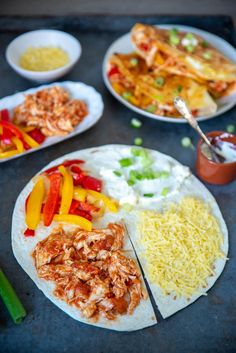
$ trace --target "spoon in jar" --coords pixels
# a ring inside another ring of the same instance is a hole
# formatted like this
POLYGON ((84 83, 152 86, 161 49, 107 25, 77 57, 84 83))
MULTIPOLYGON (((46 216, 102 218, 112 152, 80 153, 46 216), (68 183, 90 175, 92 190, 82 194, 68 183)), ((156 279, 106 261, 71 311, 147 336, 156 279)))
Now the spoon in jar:
POLYGON ((174 103, 175 107, 179 112, 191 126, 192 127, 196 130, 207 145, 209 148, 213 162, 220 163, 222 162, 222 156, 219 156, 213 145, 212 145, 210 141, 207 137, 203 132, 198 124, 197 120, 194 118, 187 105, 185 101, 180 97, 178 96, 174 98, 174 103))

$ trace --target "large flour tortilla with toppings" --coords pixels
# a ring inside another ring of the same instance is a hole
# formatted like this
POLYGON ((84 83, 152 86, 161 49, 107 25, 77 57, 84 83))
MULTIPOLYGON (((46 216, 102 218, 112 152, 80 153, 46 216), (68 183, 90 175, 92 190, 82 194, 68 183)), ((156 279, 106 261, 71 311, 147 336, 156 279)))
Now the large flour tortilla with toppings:
MULTIPOLYGON (((169 177, 164 180, 153 180, 151 187, 155 188, 157 192, 151 200, 142 196, 138 188, 128 186, 124 176, 119 178, 112 172, 120 168, 119 160, 129 156, 131 147, 123 145, 108 145, 74 152, 60 158, 47 165, 44 169, 57 165, 67 159, 81 159, 85 161, 83 168, 88 170, 90 174, 103 180, 103 193, 118 200, 121 206, 120 212, 111 214, 107 213, 94 227, 101 228, 111 222, 124 220, 141 264, 145 271, 145 262, 141 256, 142 250, 137 243, 137 236, 136 223, 139 209, 154 209, 160 211, 169 203, 179 201, 184 195, 195 196, 210 204, 213 215, 217 218, 224 238, 222 250, 227 256, 228 250, 228 235, 226 226, 216 201, 206 188, 192 175, 188 169, 170 157, 149 149, 155 167, 169 172, 169 177), (169 193, 165 198, 158 191, 164 187, 168 187, 169 193), (127 211, 126 204, 132 205, 132 210, 127 211)), ((76 320, 97 326, 120 331, 129 331, 141 329, 155 324, 156 320, 150 299, 142 300, 132 315, 122 315, 113 321, 102 319, 95 323, 83 317, 78 309, 53 296, 54 284, 39 278, 31 254, 37 243, 48 236, 56 225, 55 221, 50 227, 44 227, 41 223, 36 232, 35 237, 26 238, 23 234, 25 227, 25 200, 34 185, 32 179, 20 193, 14 209, 12 225, 12 244, 14 255, 21 266, 45 295, 56 305, 76 320)), ((215 262, 215 276, 208 279, 208 287, 197 293, 188 301, 182 298, 174 300, 173 296, 164 296, 156 285, 151 283, 146 272, 145 275, 154 298, 160 312, 164 318, 171 315, 190 304, 210 289, 223 270, 226 259, 215 262)), ((125 249, 129 257, 135 258, 135 254, 128 236, 126 236, 125 249)), ((149 193, 150 183, 143 181, 142 188, 149 193)), ((73 227, 66 225, 66 229, 73 227)))

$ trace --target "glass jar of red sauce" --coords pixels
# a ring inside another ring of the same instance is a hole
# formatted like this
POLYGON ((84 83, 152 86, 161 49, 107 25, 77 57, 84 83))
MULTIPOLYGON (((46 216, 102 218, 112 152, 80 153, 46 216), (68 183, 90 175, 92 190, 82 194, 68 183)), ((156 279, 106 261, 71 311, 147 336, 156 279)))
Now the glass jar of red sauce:
MULTIPOLYGON (((204 150, 204 140, 199 140, 197 147, 197 152, 196 171, 198 175, 202 180, 211 184, 216 184, 221 185, 229 183, 236 179, 236 160, 233 158, 231 158, 229 163, 227 159, 222 159, 222 163, 215 163, 212 159, 208 158, 204 150)), ((230 142, 233 149, 235 145, 235 152, 236 150, 236 136, 232 134, 227 133, 223 131, 214 131, 207 134, 208 138, 211 139, 211 143, 214 145, 219 143, 219 141, 222 146, 222 143, 227 142, 227 148, 230 142)))

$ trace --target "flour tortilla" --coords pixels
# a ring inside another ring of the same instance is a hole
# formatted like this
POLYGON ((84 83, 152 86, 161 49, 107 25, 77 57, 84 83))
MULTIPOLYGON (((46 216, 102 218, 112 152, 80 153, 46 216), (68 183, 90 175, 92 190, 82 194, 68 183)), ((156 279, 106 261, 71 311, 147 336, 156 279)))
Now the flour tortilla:
MULTIPOLYGON (((124 220, 138 256, 154 298, 160 312, 164 318, 169 316, 189 305, 211 288, 223 270, 226 260, 219 260, 215 263, 216 269, 215 268, 216 276, 208 278, 208 287, 201 292, 196 293, 189 302, 183 298, 174 300, 172 296, 164 296, 159 287, 151 283, 145 268, 145 262, 141 256, 142 250, 137 243, 138 234, 136 230, 136 223, 138 215, 138 209, 153 209, 161 211, 168 203, 177 202, 186 195, 195 196, 210 204, 213 213, 219 222, 224 239, 224 243, 222 249, 227 256, 228 250, 228 234, 226 226, 216 201, 203 184, 189 172, 185 173, 188 169, 172 158, 156 151, 150 150, 152 158, 156 159, 161 163, 169 163, 174 167, 181 168, 185 176, 182 183, 176 193, 172 193, 158 202, 153 203, 151 199, 148 203, 137 205, 136 210, 129 212, 122 210, 115 214, 106 214, 102 220, 94 226, 101 227, 110 222, 124 220)), ((35 283, 40 290, 56 305, 70 316, 79 321, 96 326, 102 327, 119 331, 132 331, 144 328, 155 324, 157 321, 149 298, 146 300, 142 300, 132 315, 119 316, 115 321, 111 321, 104 319, 100 319, 97 323, 93 323, 89 320, 82 317, 79 310, 74 307, 55 297, 53 293, 54 286, 51 282, 40 279, 37 274, 31 254, 37 243, 49 235, 52 229, 58 225, 54 222, 50 227, 39 226, 36 232, 36 236, 32 238, 28 238, 24 237, 23 232, 25 229, 25 215, 24 210, 25 200, 34 185, 32 179, 25 187, 20 194, 18 198, 14 209, 12 227, 12 245, 14 254, 18 262, 35 283)), ((82 159, 86 161, 83 167, 96 177, 101 177, 100 172, 102 167, 105 168, 109 165, 109 156, 114 160, 114 154, 131 147, 130 146, 120 145, 108 145, 74 152, 63 156, 52 162, 43 169, 46 169, 62 162, 66 159, 82 159), (99 157, 103 157, 103 164, 101 161, 97 162, 99 157)), ((128 237, 126 237, 125 246, 128 256, 135 258, 135 255, 128 237)), ((105 194, 107 191, 107 187, 104 183, 105 194)), ((66 229, 70 229, 70 226, 65 226, 66 229)))

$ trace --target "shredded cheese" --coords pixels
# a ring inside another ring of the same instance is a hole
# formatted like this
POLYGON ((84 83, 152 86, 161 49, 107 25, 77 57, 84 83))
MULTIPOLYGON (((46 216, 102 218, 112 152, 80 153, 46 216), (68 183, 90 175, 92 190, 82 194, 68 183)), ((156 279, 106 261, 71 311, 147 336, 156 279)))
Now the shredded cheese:
POLYGON ((214 264, 217 259, 226 257, 220 248, 223 243, 223 237, 218 223, 216 219, 212 214, 209 206, 198 199, 190 197, 186 197, 177 205, 173 205, 163 214, 152 211, 142 211, 140 217, 138 224, 139 241, 144 251, 142 254, 145 260, 147 273, 151 282, 157 284, 165 295, 172 294, 178 297, 184 297, 189 298, 196 292, 207 286, 207 280, 209 276, 215 276, 214 264))

